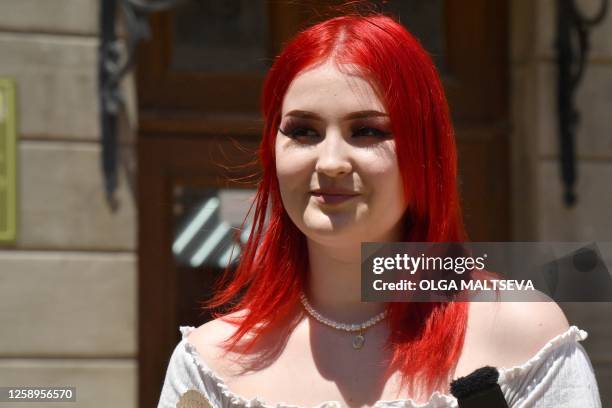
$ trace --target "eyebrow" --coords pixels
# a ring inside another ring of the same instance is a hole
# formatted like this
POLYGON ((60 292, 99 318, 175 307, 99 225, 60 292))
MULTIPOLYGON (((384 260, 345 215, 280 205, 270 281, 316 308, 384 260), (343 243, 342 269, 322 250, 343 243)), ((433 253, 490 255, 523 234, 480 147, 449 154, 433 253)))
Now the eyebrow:
MULTIPOLYGON (((342 119, 346 120, 357 119, 371 117, 388 117, 389 115, 385 113, 374 110, 364 110, 362 111, 353 112, 347 115, 342 119)), ((293 110, 284 115, 308 119, 313 119, 319 121, 323 120, 320 116, 315 113, 307 111, 301 110, 293 110)))

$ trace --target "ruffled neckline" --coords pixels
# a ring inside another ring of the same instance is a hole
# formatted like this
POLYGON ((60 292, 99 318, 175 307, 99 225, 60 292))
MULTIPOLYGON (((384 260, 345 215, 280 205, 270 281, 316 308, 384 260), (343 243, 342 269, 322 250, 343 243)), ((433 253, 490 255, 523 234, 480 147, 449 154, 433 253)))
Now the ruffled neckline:
MULTIPOLYGON (((280 402, 275 405, 269 403, 258 397, 247 399, 232 392, 221 377, 214 372, 204 361, 195 347, 187 341, 187 337, 196 328, 192 326, 180 326, 180 331, 185 349, 199 369, 207 376, 212 379, 222 395, 235 404, 249 408, 305 408, 301 406, 280 402)), ((549 353, 565 344, 585 340, 589 334, 575 326, 570 326, 567 331, 551 339, 531 358, 522 364, 507 368, 498 368, 499 374, 498 384, 503 385, 528 372, 545 358, 549 353)), ((435 391, 425 403, 418 403, 411 399, 379 400, 374 404, 373 408, 389 407, 406 408, 441 408, 446 407, 457 408, 457 401, 453 396, 435 391)), ((320 403, 312 408, 341 408, 342 404, 338 401, 329 400, 320 403)))

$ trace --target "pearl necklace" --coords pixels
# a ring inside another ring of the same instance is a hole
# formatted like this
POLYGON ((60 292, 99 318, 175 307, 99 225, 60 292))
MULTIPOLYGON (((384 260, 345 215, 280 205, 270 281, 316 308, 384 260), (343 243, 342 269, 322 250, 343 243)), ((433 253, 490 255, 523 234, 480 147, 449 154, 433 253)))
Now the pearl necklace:
POLYGON ((365 322, 360 324, 348 324, 335 322, 321 315, 311 306, 303 292, 300 292, 300 299, 302 304, 308 313, 318 321, 332 328, 349 332, 356 332, 360 333, 356 335, 353 340, 352 345, 354 349, 361 349, 366 341, 364 336, 365 330, 383 320, 387 315, 387 310, 386 310, 371 318, 365 322))

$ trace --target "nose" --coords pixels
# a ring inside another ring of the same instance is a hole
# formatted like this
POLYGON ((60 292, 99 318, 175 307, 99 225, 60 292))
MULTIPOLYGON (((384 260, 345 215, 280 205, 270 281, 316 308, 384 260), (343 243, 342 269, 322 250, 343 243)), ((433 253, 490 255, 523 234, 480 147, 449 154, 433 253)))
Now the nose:
POLYGON ((349 174, 352 170, 352 165, 349 159, 349 147, 339 131, 327 131, 323 141, 318 144, 319 152, 315 169, 317 172, 322 173, 330 177, 337 177, 342 175, 349 174))

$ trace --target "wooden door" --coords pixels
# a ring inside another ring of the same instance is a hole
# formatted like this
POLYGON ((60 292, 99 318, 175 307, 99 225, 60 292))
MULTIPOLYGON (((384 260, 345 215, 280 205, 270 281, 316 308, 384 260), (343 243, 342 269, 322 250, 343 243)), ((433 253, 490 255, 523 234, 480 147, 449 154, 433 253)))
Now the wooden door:
MULTIPOLYGON (((170 353, 179 340, 178 325, 199 325, 211 318, 199 311, 198 302, 210 297, 212 283, 221 272, 220 263, 232 242, 240 242, 240 235, 236 228, 236 214, 219 215, 227 208, 241 208, 256 185, 258 169, 251 165, 260 137, 262 125, 258 112, 259 95, 265 71, 285 40, 302 28, 329 15, 320 13, 324 1, 245 1, 201 2, 193 0, 172 11, 151 16, 153 38, 141 48, 138 63, 139 125, 138 153, 139 173, 139 407, 152 407, 157 403, 170 353), (246 55, 250 61, 234 62, 236 55, 246 55)), ((467 0, 398 1, 386 4, 400 14, 401 19, 435 56, 448 95, 458 140, 462 197, 467 227, 473 240, 503 241, 509 238, 507 58, 507 1, 467 0)))

